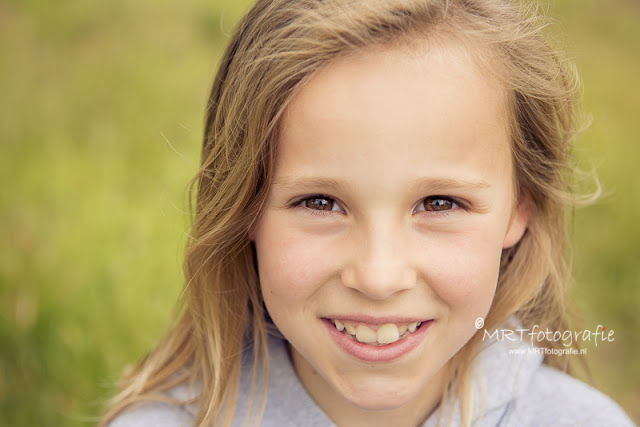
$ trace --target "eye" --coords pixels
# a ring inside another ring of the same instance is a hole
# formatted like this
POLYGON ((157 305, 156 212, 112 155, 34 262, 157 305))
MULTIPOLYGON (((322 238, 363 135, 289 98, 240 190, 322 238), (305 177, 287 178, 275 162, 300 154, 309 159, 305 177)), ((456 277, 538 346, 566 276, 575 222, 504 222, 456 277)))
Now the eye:
POLYGON ((297 206, 307 209, 310 213, 314 214, 318 214, 325 215, 331 212, 344 212, 344 211, 337 202, 336 200, 330 197, 322 195, 315 195, 310 197, 305 198, 296 203, 296 207, 297 206))
POLYGON ((450 211, 461 206, 451 198, 446 196, 429 196, 422 200, 416 209, 416 211, 441 212, 450 211))

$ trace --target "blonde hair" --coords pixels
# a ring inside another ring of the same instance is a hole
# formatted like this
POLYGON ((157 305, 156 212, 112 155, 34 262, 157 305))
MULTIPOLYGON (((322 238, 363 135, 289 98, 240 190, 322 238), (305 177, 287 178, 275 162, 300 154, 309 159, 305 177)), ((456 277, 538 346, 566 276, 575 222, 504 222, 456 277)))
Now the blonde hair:
MULTIPOLYGON (((248 339, 255 348, 253 385, 261 362, 266 377, 267 359, 266 343, 267 325, 255 265, 255 255, 248 234, 262 212, 269 191, 277 144, 280 118, 294 95, 316 72, 336 58, 365 47, 407 42, 416 37, 452 37, 465 43, 481 63, 504 83, 509 98, 511 139, 516 186, 532 213, 528 228, 518 245, 504 251, 493 305, 485 322, 485 329, 497 328, 515 314, 524 327, 535 325, 555 331, 566 331, 567 241, 567 213, 575 202, 571 187, 570 143, 576 132, 576 103, 579 85, 574 68, 554 51, 544 36, 545 21, 536 15, 535 10, 506 0, 259 0, 243 19, 231 39, 213 83, 208 105, 201 166, 191 185, 197 193, 193 226, 185 257, 185 298, 180 302, 176 322, 162 340, 122 381, 122 391, 103 420, 104 424, 132 403, 157 399, 197 406, 196 424, 231 424, 236 404, 243 347, 248 339), (176 402, 162 393, 179 384, 198 385, 200 395, 188 402, 176 402)), ((452 358, 449 382, 443 392, 442 403, 453 393, 460 401, 464 423, 469 424, 471 409, 471 362, 482 348, 482 329, 452 358)), ((566 369, 558 356, 549 356, 546 362, 566 369)), ((563 343, 550 341, 538 345, 559 348, 563 343)))

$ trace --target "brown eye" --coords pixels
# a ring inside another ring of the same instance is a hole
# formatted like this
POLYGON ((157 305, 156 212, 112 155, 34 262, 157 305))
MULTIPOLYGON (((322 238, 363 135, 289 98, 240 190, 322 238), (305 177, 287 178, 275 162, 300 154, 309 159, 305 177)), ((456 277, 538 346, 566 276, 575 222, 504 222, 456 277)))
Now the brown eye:
POLYGON ((450 199, 439 196, 431 196, 424 199, 424 203, 425 211, 446 211, 450 210, 454 208, 456 204, 450 199))
POLYGON ((330 211, 332 210, 335 203, 332 199, 322 198, 312 198, 306 200, 306 204, 309 209, 317 210, 330 211))
POLYGON ((299 207, 304 209, 304 212, 315 215, 332 215, 338 213, 346 214, 346 213, 339 203, 332 197, 320 194, 317 194, 300 200, 292 205, 292 207, 299 207))

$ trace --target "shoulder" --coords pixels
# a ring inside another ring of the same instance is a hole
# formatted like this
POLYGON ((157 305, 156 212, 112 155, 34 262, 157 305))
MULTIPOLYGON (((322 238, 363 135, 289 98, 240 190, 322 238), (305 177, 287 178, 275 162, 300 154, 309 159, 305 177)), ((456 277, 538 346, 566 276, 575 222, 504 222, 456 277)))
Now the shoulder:
MULTIPOLYGON (((194 424, 195 416, 195 406, 186 404, 180 405, 158 400, 148 400, 134 403, 127 407, 112 420, 108 425, 110 427, 130 427, 147 426, 170 427, 190 426, 194 424)), ((163 393, 162 397, 180 402, 184 402, 192 399, 199 394, 199 388, 195 386, 189 386, 185 384, 181 384, 170 389, 163 393)))
POLYGON ((589 426, 613 425, 618 426, 631 426, 635 425, 617 403, 596 389, 554 368, 542 364, 535 372, 528 385, 518 397, 511 402, 505 415, 509 420, 508 424, 528 425, 589 426))
POLYGON ((474 417, 482 426, 537 426, 542 425, 565 426, 600 426, 604 425, 627 426, 635 425, 620 406, 601 392, 561 371, 543 363, 544 352, 526 339, 507 339, 490 335, 474 364, 477 381, 474 387, 474 401, 483 403, 476 406, 478 412, 474 417))
MULTIPOLYGON (((290 360, 286 343, 280 336, 270 335, 268 341, 268 374, 265 378, 262 364, 258 363, 254 374, 254 350, 250 342, 244 349, 238 387, 237 398, 232 422, 232 426, 251 425, 258 425, 265 427, 298 426, 303 419, 305 427, 322 427, 334 425, 327 416, 315 403, 299 380, 290 360), (263 410, 261 411, 262 397, 266 397, 263 410), (263 396, 261 390, 269 391, 263 396)), ((110 423, 108 427, 127 427, 150 426, 172 427, 193 425, 196 417, 196 410, 194 406, 176 405, 156 401, 139 404, 126 409, 110 423)), ((182 385, 166 391, 166 396, 181 401, 186 401, 199 395, 199 386, 191 390, 182 385)))
POLYGON ((191 426, 194 422, 194 417, 189 411, 180 406, 158 401, 150 401, 137 404, 135 404, 127 408, 108 424, 109 427, 138 427, 147 426, 170 427, 191 426))

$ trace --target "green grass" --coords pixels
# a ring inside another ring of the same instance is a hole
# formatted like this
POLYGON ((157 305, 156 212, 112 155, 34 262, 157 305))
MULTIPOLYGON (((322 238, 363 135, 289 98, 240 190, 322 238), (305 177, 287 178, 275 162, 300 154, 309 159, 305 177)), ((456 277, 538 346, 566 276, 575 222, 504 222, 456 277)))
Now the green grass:
MULTIPOLYGON (((197 165, 207 91, 228 32, 249 2, 169 2, 79 1, 54 2, 16 0, 0 3, 0 180, 0 360, 0 425, 84 425, 95 420, 123 367, 143 355, 164 328, 171 309, 180 292, 182 251, 189 221, 186 205, 186 186, 197 165)), ((605 8, 594 0, 563 0, 550 9, 567 35, 585 82, 585 108, 595 120, 580 141, 580 156, 593 159, 609 196, 596 206, 576 212, 576 284, 573 291, 589 327, 602 324, 616 331, 614 344, 588 349, 597 384, 621 404, 640 423, 640 375, 637 307, 640 303, 638 258, 640 243, 640 180, 635 175, 640 123, 635 117, 640 95, 634 80, 640 67, 640 33, 635 29, 640 9, 634 1, 610 1, 605 8)))

